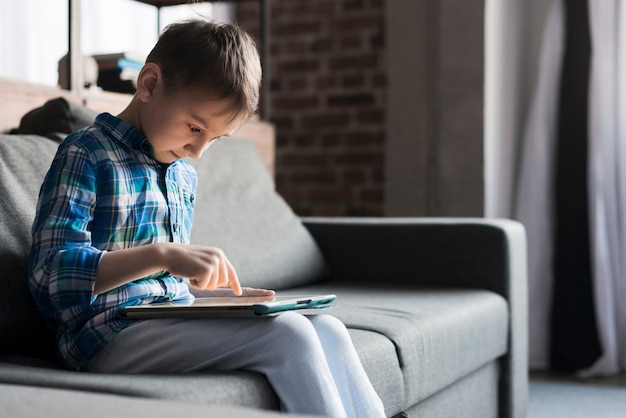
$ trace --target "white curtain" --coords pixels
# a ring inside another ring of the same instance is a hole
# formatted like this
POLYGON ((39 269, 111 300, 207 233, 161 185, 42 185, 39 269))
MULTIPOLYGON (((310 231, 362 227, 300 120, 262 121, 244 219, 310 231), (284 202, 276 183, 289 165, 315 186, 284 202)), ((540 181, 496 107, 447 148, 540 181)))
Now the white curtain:
MULTIPOLYGON (((513 217, 523 222, 527 228, 529 257, 529 361, 531 369, 545 369, 549 367, 549 343, 553 277, 552 271, 555 146, 561 67, 564 49, 564 0, 550 0, 546 10, 547 18, 541 28, 540 50, 537 65, 524 68, 530 75, 518 71, 514 76, 533 93, 526 103, 520 97, 524 93, 510 88, 501 94, 492 92, 486 95, 489 111, 486 116, 487 145, 497 149, 503 145, 492 146, 498 141, 508 141, 508 148, 514 150, 517 140, 519 160, 515 158, 515 152, 493 154, 502 160, 491 164, 492 173, 487 166, 486 180, 492 183, 487 200, 487 216, 513 217), (535 73, 535 83, 523 83, 535 73), (513 110, 518 119, 506 114, 513 110), (495 188, 504 177, 508 181, 495 188), (509 132, 520 132, 519 138, 509 132), (507 195, 507 184, 513 193, 507 195), (503 113, 497 122, 498 112, 503 113), (498 127, 504 121, 506 127, 498 127), (515 120, 521 121, 516 128, 515 120), (498 182, 489 179, 495 176, 498 182)), ((589 89, 588 178, 592 274, 596 318, 602 354, 594 364, 578 373, 583 377, 612 375, 626 371, 626 81, 626 4, 619 0, 588 0, 591 53, 589 89)), ((524 30, 516 30, 519 22, 506 30, 493 25, 488 36, 501 36, 510 40, 508 54, 523 55, 524 42, 518 38, 524 34, 524 30)), ((527 9, 532 3, 521 4, 515 1, 502 4, 499 9, 511 8, 512 3, 528 13, 517 13, 521 23, 530 16, 527 9)), ((498 62, 499 57, 487 48, 488 68, 498 62)), ((491 71, 507 69, 502 64, 491 71)))
POLYGON ((612 375, 626 370, 626 82, 626 7, 621 0, 589 0, 589 13, 592 48, 589 100, 589 185, 590 231, 592 250, 593 281, 596 313, 600 340, 603 351, 601 358, 582 374, 587 376, 600 375, 612 375))
POLYGON ((514 209, 514 217, 526 226, 528 241, 529 277, 529 364, 532 369, 545 369, 549 367, 550 315, 552 299, 553 275, 552 267, 553 257, 553 229, 555 158, 557 115, 559 100, 559 90, 564 44, 564 10, 562 1, 558 0, 552 2, 543 32, 543 40, 538 69, 538 79, 530 107, 522 141, 518 183, 516 189, 514 209))
POLYGON ((563 36, 563 9, 561 0, 486 0, 486 82, 485 139, 485 213, 487 217, 515 218, 523 222, 527 229, 529 256, 529 363, 532 369, 544 369, 548 367, 549 312, 551 300, 552 275, 551 218, 552 205, 550 185, 553 174, 553 151, 555 140, 557 101, 563 36))

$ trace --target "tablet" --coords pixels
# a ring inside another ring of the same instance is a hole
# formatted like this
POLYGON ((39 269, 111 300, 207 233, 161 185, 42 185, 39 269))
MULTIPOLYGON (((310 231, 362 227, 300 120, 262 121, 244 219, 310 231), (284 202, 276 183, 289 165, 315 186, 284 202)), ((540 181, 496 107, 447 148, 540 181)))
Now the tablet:
POLYGON ((121 309, 121 315, 130 319, 168 318, 197 318, 220 317, 259 317, 276 315, 288 311, 297 311, 308 314, 317 313, 321 310, 333 307, 332 302, 336 299, 336 295, 329 294, 325 295, 245 296, 239 297, 235 296, 229 297, 199 297, 189 301, 176 301, 129 306, 121 309))

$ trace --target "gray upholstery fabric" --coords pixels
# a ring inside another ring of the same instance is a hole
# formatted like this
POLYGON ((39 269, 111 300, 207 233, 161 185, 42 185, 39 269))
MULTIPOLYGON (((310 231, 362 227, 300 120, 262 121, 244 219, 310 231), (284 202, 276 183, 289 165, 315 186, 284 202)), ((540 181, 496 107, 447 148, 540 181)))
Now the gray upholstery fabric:
POLYGON ((222 248, 237 270, 243 285, 247 286, 280 289, 318 281, 327 275, 326 263, 317 245, 296 215, 275 191, 273 182, 267 170, 263 165, 252 143, 239 139, 227 139, 214 144, 200 160, 193 162, 200 179, 196 200, 195 216, 191 242, 222 248))
POLYGON ((279 409, 278 400, 264 376, 250 372, 215 372, 162 375, 158 374, 148 375, 125 375, 99 374, 21 365, 17 359, 5 358, 0 363, 0 382, 24 385, 49 387, 139 397, 181 401, 195 404, 216 405, 235 405, 265 409, 279 409))
POLYGON ((406 389, 395 346, 392 341, 382 334, 365 330, 357 329, 349 329, 351 338, 357 350, 358 355, 371 382, 380 398, 384 401, 385 409, 387 416, 392 416, 402 411, 406 404, 406 389))
POLYGON ((452 417, 475 418, 494 418, 508 416, 499 414, 498 406, 498 386, 500 371, 497 362, 491 362, 461 379, 430 397, 408 409, 406 412, 409 417, 452 417))
MULTIPOLYGON (((267 380, 259 374, 248 372, 213 372, 171 375, 105 375, 65 370, 54 363, 23 357, 0 355, 0 382, 6 382, 25 385, 38 385, 59 388, 173 400, 204 404, 238 405, 268 409, 278 409, 278 401, 267 380), (218 392, 208 391, 209 387, 220 387, 218 392)), ((395 345, 386 337, 379 333, 351 328, 350 333, 366 371, 377 391, 384 401, 386 410, 390 416, 401 411, 406 404, 404 378, 399 366, 395 345)))
POLYGON ((30 295, 27 284, 27 265, 31 239, 30 230, 35 214, 36 201, 41 183, 56 150, 57 144, 41 136, 24 136, 2 135, 0 139, 0 189, 2 193, 0 200, 0 292, 0 352, 14 352, 50 355, 52 351, 52 336, 40 316, 30 295))
MULTIPOLYGON (((192 242, 222 247, 238 269, 243 285, 276 288, 290 288, 289 292, 332 292, 338 294, 337 308, 328 312, 346 322, 360 357, 390 416, 408 408, 423 416, 524 417, 526 405, 526 298, 525 241, 522 225, 508 221, 465 219, 354 219, 306 220, 307 229, 275 192, 273 183, 248 140, 226 140, 215 145, 196 165, 200 178, 192 242)), ((39 187, 57 145, 42 137, 0 136, 0 222, 0 382, 150 398, 162 398, 190 404, 234 404, 259 408, 278 408, 278 401, 264 376, 246 372, 212 372, 183 375, 100 375, 67 371, 54 362, 25 356, 47 357, 51 352, 51 338, 34 307, 26 286, 26 264, 30 243, 30 231, 39 187)), ((58 406, 51 398, 69 399, 66 391, 41 393, 53 410, 58 406)), ((95 403, 97 395, 89 395, 84 404, 95 403)), ((20 393, 11 386, 10 393, 20 393)))
MULTIPOLYGON (((443 390, 465 376, 502 356, 507 350, 508 317, 506 302, 495 293, 481 290, 459 290, 362 288, 319 285, 290 291, 294 293, 309 292, 332 292, 338 294, 337 307, 327 313, 337 316, 348 326, 359 356, 372 383, 384 402, 387 414, 391 416, 399 412, 408 405, 416 404, 443 390)), ((277 401, 265 379, 255 373, 197 373, 186 375, 133 376, 127 375, 101 375, 60 370, 56 371, 0 363, 0 381, 86 390, 214 404, 233 404, 263 408, 277 408, 277 401), (219 394, 209 392, 204 388, 220 386, 219 394)))
MULTIPOLYGON (((508 348, 508 320, 507 303, 501 296, 489 291, 465 289, 403 288, 388 288, 381 286, 363 286, 359 288, 334 284, 300 289, 292 292, 328 292, 338 294, 337 307, 330 312, 352 329, 368 330, 386 336, 394 344, 403 377, 407 404, 412 405, 421 401, 475 370, 505 354, 508 348)), ((386 281, 383 275, 381 283, 386 281)))
POLYGON ((324 253, 336 280, 348 281, 360 286, 365 282, 379 283, 381 275, 386 276, 385 283, 393 287, 403 284, 409 286, 416 284, 443 288, 464 287, 488 289, 501 295, 508 302, 509 318, 508 354, 502 359, 499 399, 501 417, 526 417, 528 390, 528 323, 527 262, 525 229, 522 224, 509 220, 470 218, 327 218, 305 219, 305 223, 324 253))
MULTIPOLYGON (((94 418, 108 418, 116 416, 128 416, 136 418, 172 418, 181 416, 187 418, 227 417, 232 418, 280 418, 286 415, 276 412, 229 406, 217 406, 197 405, 184 402, 165 402, 161 400, 132 398, 125 396, 96 394, 87 392, 0 384, 0 417, 21 418, 44 417, 57 418, 87 417, 94 418)), ((293 418, 304 415, 288 415, 293 418)))

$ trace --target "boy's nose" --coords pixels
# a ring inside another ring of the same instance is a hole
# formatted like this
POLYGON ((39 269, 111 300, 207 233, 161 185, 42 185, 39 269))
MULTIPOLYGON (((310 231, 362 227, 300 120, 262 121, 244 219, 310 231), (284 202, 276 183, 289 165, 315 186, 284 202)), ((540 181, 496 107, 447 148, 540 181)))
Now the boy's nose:
POLYGON ((193 159, 199 159, 206 150, 214 142, 213 139, 202 139, 189 144, 185 147, 188 152, 193 159))

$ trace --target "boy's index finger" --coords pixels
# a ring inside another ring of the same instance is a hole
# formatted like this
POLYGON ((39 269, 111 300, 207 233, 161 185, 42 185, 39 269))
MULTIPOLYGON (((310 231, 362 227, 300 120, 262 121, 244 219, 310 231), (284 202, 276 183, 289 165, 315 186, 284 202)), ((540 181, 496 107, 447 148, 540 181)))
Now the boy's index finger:
POLYGON ((227 262, 228 274, 229 280, 228 282, 230 287, 236 296, 241 296, 243 292, 242 288, 239 281, 237 274, 234 268, 230 262, 227 262))
POLYGON ((242 288, 236 275, 235 276, 229 279, 229 285, 233 291, 233 293, 237 296, 241 296, 242 294, 242 288))

